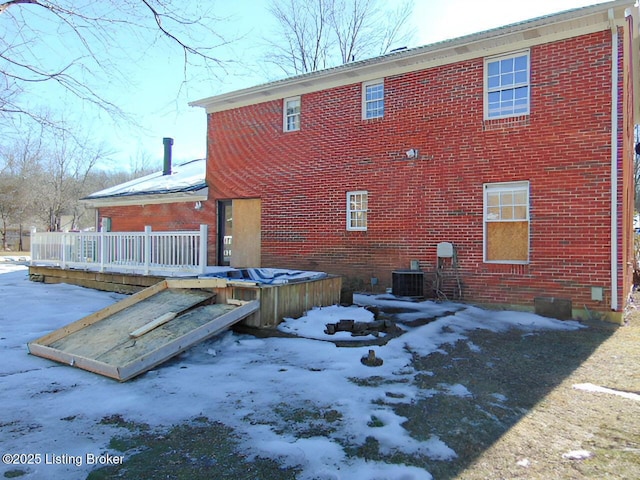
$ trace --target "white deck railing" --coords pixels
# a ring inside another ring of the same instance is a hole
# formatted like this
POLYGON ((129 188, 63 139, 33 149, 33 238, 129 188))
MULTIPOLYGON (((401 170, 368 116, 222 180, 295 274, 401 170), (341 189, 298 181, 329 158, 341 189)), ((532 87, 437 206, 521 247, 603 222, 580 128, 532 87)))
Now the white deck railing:
POLYGON ((145 275, 176 276, 193 275, 204 273, 207 263, 207 225, 201 225, 199 231, 153 232, 149 226, 142 232, 33 232, 31 239, 31 265, 53 265, 64 269, 68 268, 106 272, 131 273, 145 275))

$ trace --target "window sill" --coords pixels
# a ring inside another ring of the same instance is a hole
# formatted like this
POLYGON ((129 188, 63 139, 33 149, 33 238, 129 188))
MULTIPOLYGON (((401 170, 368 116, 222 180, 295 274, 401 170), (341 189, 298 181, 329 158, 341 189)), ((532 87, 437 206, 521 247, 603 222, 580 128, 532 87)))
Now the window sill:
POLYGON ((525 127, 530 125, 530 115, 522 115, 520 116, 509 117, 503 118, 491 119, 487 119, 483 120, 483 131, 487 131, 502 130, 513 128, 525 127))
POLYGON ((531 274, 531 263, 507 263, 487 262, 482 263, 484 264, 483 272, 490 274, 504 274, 520 276, 525 276, 531 274))

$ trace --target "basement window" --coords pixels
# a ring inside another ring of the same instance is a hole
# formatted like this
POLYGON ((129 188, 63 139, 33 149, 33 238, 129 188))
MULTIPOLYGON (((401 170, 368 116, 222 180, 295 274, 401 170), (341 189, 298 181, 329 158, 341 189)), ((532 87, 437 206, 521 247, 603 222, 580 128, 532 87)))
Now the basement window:
POLYGON ((284 132, 296 131, 300 130, 300 123, 301 101, 300 96, 284 99, 283 105, 283 128, 284 132))
POLYGON ((347 192, 347 230, 352 231, 367 231, 367 225, 368 197, 368 191, 354 191, 350 192, 347 192))
POLYGON ((529 205, 529 182, 519 182, 484 184, 484 261, 488 263, 498 263, 525 264, 529 262, 529 232, 530 228, 529 205))

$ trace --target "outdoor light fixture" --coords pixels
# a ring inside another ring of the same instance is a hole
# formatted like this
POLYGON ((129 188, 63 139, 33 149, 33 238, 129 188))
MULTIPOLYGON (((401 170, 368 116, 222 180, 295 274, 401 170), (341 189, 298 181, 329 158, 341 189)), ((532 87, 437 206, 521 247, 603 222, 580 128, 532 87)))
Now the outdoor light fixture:
POLYGON ((418 150, 413 148, 411 149, 406 151, 405 153, 406 157, 410 159, 414 159, 418 157, 418 150))
POLYGON ((202 209, 203 207, 201 201, 197 201, 196 203, 195 201, 194 209, 198 211, 202 209))

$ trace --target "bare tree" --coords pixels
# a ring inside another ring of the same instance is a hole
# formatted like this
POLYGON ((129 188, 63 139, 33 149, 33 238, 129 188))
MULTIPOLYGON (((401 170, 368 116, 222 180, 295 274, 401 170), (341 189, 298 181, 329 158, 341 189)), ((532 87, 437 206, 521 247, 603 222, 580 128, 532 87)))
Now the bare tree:
POLYGON ((37 209, 42 223, 46 224, 51 231, 57 231, 62 229, 62 219, 63 215, 71 218, 70 228, 78 228, 78 221, 85 209, 79 206, 78 200, 89 193, 86 188, 90 183, 91 173, 98 162, 110 153, 102 145, 94 146, 88 138, 80 143, 72 142, 60 135, 53 138, 48 147, 42 155, 42 177, 33 179, 38 182, 40 193, 36 201, 37 209))
POLYGON ((35 217, 34 201, 40 193, 40 189, 34 187, 34 179, 41 177, 41 138, 39 133, 27 129, 19 143, 14 144, 9 148, 4 148, 0 153, 0 233, 2 237, 2 248, 7 250, 7 233, 9 228, 16 228, 19 237, 18 249, 22 251, 22 235, 24 223, 30 221, 35 217))
POLYGON ((191 2, 184 0, 106 0, 98 1, 56 0, 0 0, 0 119, 6 123, 24 116, 50 127, 60 127, 60 123, 38 112, 27 99, 35 92, 44 91, 43 97, 50 95, 50 88, 121 118, 127 117, 117 103, 101 94, 100 85, 106 79, 110 82, 121 81, 125 87, 127 76, 118 66, 124 63, 134 63, 154 48, 177 49, 182 54, 185 77, 188 68, 196 64, 215 71, 222 63, 212 52, 225 42, 212 28, 219 19, 211 14, 212 6, 199 1, 191 2))
POLYGON ((406 0, 395 8, 391 7, 383 0, 312 0, 304 2, 293 0, 272 0, 269 10, 276 20, 278 27, 277 41, 268 41, 270 52, 267 57, 267 61, 276 65, 287 75, 301 74, 377 55, 388 53, 392 48, 405 46, 415 33, 407 24, 413 10, 413 0, 406 0))
POLYGON ((313 0, 305 2, 294 0, 273 1, 269 8, 270 13, 274 16, 280 28, 280 35, 276 38, 282 38, 282 42, 271 42, 271 50, 270 61, 281 67, 288 74, 290 69, 295 73, 300 73, 318 70, 327 66, 328 53, 331 48, 330 24, 332 0, 313 0))

